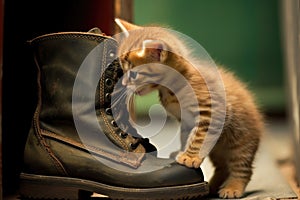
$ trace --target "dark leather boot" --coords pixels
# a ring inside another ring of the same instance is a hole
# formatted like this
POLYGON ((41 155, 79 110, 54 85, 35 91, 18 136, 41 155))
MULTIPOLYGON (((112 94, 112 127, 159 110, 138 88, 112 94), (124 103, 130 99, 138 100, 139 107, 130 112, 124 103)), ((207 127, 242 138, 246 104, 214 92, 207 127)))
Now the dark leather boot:
MULTIPOLYGON (((187 168, 176 163, 170 159, 161 159, 148 152, 154 151, 155 147, 149 143, 147 139, 138 138, 136 131, 128 122, 128 112, 123 110, 117 110, 118 106, 112 107, 111 99, 112 92, 118 98, 118 92, 113 89, 122 73, 115 55, 117 44, 115 39, 93 32, 84 33, 80 32, 69 32, 49 34, 38 37, 30 41, 38 70, 38 102, 24 152, 24 167, 20 177, 20 193, 22 198, 69 199, 87 198, 93 192, 105 195, 112 199, 186 199, 200 197, 209 193, 207 183, 203 181, 203 175, 201 169, 196 170, 187 168), (115 118, 122 118, 120 123, 115 118), (115 117, 112 113, 117 113, 115 117)), ((114 103, 121 104, 122 100, 114 103)))

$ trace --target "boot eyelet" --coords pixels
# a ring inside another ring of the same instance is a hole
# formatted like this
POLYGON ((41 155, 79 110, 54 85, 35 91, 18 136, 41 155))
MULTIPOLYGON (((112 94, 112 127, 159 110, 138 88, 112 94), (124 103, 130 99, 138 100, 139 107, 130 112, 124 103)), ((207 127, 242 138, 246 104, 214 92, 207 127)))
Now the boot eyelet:
POLYGON ((138 146, 140 144, 136 143, 130 143, 130 148, 133 150, 135 150, 138 146))
POLYGON ((114 119, 113 121, 112 119, 111 124, 112 126, 117 127, 117 124, 114 119))
POLYGON ((128 135, 128 133, 124 132, 123 132, 119 135, 124 139, 126 139, 128 135))
POLYGON ((110 108, 106 108, 105 111, 106 114, 108 115, 112 115, 112 109, 110 108))
POLYGON ((111 51, 108 53, 109 57, 114 58, 115 56, 115 52, 113 51, 111 51))
POLYGON ((124 74, 122 69, 120 68, 119 67, 116 71, 117 75, 118 78, 119 76, 119 78, 123 76, 123 74, 124 74))
POLYGON ((107 66, 106 70, 113 71, 114 69, 113 65, 111 64, 113 63, 109 63, 107 66))
POLYGON ((111 94, 110 93, 106 93, 105 96, 105 98, 106 102, 110 102, 111 100, 111 94))
POLYGON ((105 80, 105 85, 109 87, 110 87, 114 84, 113 83, 112 79, 108 78, 106 79, 105 80))

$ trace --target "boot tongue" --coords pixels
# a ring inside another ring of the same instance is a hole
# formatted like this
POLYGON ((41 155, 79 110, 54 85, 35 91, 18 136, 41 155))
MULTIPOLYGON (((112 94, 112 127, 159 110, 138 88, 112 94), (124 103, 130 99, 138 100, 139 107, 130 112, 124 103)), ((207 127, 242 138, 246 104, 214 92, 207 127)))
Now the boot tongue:
POLYGON ((141 142, 141 146, 142 144, 145 149, 147 154, 148 153, 149 153, 153 155, 153 156, 157 156, 157 148, 152 144, 150 142, 148 138, 140 138, 141 142))

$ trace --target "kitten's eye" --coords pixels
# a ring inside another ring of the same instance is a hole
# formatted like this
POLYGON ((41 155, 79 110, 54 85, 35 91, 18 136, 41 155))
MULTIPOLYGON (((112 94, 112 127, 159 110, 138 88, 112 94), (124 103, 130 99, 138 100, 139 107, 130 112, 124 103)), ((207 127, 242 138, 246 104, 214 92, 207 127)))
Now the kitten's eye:
POLYGON ((131 79, 136 79, 138 74, 137 72, 133 71, 128 71, 128 78, 131 79))

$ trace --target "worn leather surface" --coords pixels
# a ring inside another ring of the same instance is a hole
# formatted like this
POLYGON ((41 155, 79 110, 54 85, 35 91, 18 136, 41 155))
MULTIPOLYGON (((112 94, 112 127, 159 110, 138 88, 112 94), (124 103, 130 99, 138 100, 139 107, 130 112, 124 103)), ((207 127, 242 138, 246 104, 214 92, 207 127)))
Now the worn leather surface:
POLYGON ((92 33, 69 32, 45 35, 31 41, 38 72, 38 103, 24 151, 24 167, 23 172, 34 174, 56 176, 62 176, 86 179, 108 184, 126 187, 139 187, 143 188, 180 185, 202 182, 203 178, 202 171, 187 168, 177 164, 171 160, 157 158, 147 153, 142 143, 133 149, 131 145, 137 140, 129 134, 124 137, 124 131, 113 123, 114 117, 106 112, 110 105, 110 101, 107 97, 112 90, 104 84, 110 72, 105 71, 115 58, 117 45, 116 41, 111 38, 92 33))

